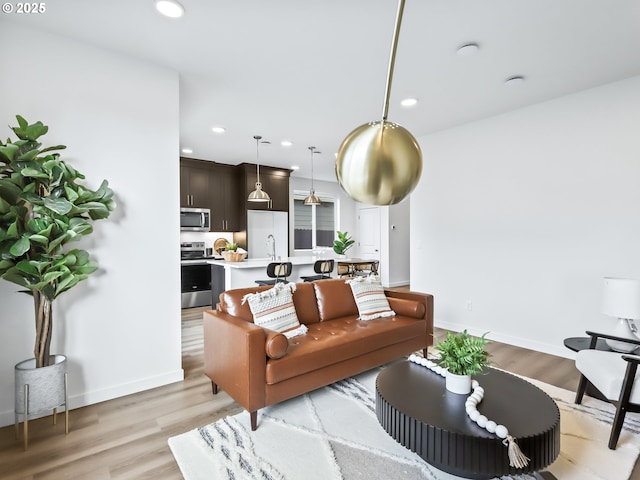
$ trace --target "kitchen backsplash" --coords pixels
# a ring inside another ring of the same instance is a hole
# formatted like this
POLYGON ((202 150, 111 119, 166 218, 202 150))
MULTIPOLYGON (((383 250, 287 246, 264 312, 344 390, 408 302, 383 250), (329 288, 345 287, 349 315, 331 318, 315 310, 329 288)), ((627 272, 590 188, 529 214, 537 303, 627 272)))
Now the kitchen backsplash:
POLYGON ((180 242, 195 242, 197 241, 205 243, 205 247, 209 248, 213 248, 214 242, 219 238, 225 238, 230 244, 233 240, 233 233, 229 232, 180 232, 180 242))

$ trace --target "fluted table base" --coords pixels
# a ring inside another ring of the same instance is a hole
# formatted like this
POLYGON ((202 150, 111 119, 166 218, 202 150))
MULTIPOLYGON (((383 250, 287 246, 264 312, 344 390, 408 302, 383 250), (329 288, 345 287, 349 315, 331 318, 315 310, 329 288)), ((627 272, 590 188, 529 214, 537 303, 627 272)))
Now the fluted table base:
POLYGON ((542 470, 556 459, 560 451, 560 414, 557 405, 545 392, 528 382, 508 373, 493 369, 487 369, 486 373, 476 377, 485 391, 484 398, 477 409, 488 418, 507 427, 511 435, 515 437, 520 448, 531 460, 528 466, 523 469, 517 469, 509 466, 508 452, 501 439, 481 428, 466 415, 464 404, 468 396, 450 393, 445 389, 444 378, 422 366, 407 361, 395 364, 382 371, 376 380, 376 412, 378 420, 387 433, 400 443, 416 453, 436 468, 454 475, 476 479, 489 479, 497 476, 530 473, 542 470))

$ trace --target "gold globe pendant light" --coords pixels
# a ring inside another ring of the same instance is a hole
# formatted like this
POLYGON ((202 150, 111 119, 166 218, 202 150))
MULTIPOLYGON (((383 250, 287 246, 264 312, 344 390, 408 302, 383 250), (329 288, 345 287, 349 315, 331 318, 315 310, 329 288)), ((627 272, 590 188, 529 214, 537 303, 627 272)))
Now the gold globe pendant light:
POLYGON ((268 194, 262 190, 262 185, 260 181, 259 164, 259 142, 262 137, 257 135, 253 137, 256 141, 257 161, 257 180, 255 184, 255 190, 250 193, 247 200, 251 202, 268 202, 271 200, 268 194))
POLYGON ((422 172, 422 153, 417 141, 410 132, 400 125, 387 121, 389 102, 396 51, 405 0, 399 0, 385 92, 382 120, 369 122, 356 128, 344 139, 339 149, 335 166, 337 180, 349 196, 360 203, 375 205, 391 205, 399 203, 416 187, 422 172))
POLYGON ((314 153, 322 153, 320 152, 315 152, 315 147, 312 146, 308 147, 311 152, 311 186, 310 193, 304 200, 304 205, 321 205, 322 203, 319 197, 315 193, 314 186, 313 163, 313 157, 314 153))

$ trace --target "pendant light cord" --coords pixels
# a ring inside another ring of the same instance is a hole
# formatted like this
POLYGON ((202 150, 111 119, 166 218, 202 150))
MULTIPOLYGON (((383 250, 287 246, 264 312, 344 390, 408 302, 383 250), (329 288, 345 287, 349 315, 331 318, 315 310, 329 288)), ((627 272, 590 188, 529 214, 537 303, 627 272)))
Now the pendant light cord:
POLYGON ((260 183, 259 170, 259 140, 263 137, 255 135, 254 138, 256 141, 256 149, 257 155, 256 153, 257 161, 257 183, 260 183))
POLYGON ((309 147, 309 149, 311 152, 311 189, 312 193, 315 193, 314 186, 314 176, 313 157, 315 147, 309 147))
POLYGON ((405 0, 399 0, 396 18, 395 27, 392 43, 385 92, 385 96, 383 108, 382 119, 383 121, 387 121, 391 88, 396 52, 404 8, 405 0))

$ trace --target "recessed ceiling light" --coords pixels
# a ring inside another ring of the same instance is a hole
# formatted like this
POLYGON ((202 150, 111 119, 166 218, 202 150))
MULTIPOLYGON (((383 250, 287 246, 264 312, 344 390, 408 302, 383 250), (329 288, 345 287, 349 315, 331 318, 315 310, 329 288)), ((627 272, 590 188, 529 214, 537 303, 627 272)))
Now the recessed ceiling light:
POLYGON ((289 147, 293 145, 293 143, 291 141, 287 140, 283 140, 281 143, 281 145, 285 147, 289 147))
POLYGON ((212 132, 219 134, 223 133, 227 130, 225 128, 217 126, 213 126, 215 127, 212 127, 212 132))
POLYGON ((299 170, 300 167, 298 165, 294 165, 290 167, 292 168, 290 169, 295 170, 299 170))
POLYGON ((400 102, 402 107, 411 107, 415 106, 418 102, 418 99, 416 98, 407 98, 405 99, 404 99, 400 102))
POLYGON ((518 76, 514 76, 510 77, 506 80, 505 79, 505 84, 509 86, 514 86, 522 84, 524 81, 524 77, 519 75, 518 76))
POLYGON ((193 153, 193 150, 189 148, 183 148, 182 151, 182 153, 189 154, 193 153))
POLYGON ((468 43, 458 48, 457 53, 460 56, 470 56, 474 55, 478 52, 479 48, 478 44, 474 43, 468 43))
POLYGON ((178 2, 174 0, 156 0, 155 5, 158 12, 165 16, 172 18, 178 18, 182 17, 184 13, 184 9, 182 5, 178 2))

